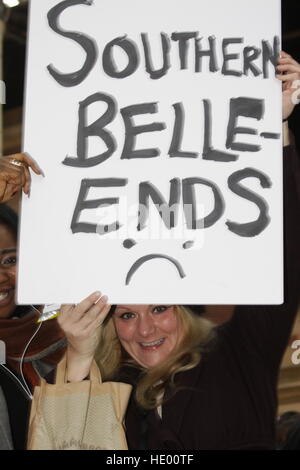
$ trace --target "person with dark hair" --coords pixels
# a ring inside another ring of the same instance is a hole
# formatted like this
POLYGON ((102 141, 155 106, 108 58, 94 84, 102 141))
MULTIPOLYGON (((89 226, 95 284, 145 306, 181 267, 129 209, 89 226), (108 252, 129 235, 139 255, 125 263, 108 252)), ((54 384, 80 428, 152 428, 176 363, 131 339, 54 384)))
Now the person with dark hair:
POLYGON ((106 297, 99 292, 92 294, 77 305, 66 305, 62 307, 58 321, 68 340, 67 357, 67 381, 78 382, 89 376, 92 360, 96 358, 103 380, 114 380, 132 383, 134 390, 127 409, 125 424, 129 449, 176 450, 254 450, 275 448, 275 420, 277 404, 276 388, 281 360, 289 339, 299 303, 300 260, 299 245, 300 236, 299 201, 297 190, 299 172, 297 156, 290 145, 287 120, 295 105, 291 98, 293 91, 293 81, 300 78, 300 65, 288 54, 282 52, 277 71, 285 73, 277 77, 283 81, 283 168, 284 198, 285 300, 282 305, 271 306, 265 305, 237 306, 232 319, 212 331, 210 325, 190 307, 167 305, 118 305, 111 308, 106 297))
MULTIPOLYGON (((39 316, 38 309, 32 306, 17 306, 15 302, 15 293, 17 258, 17 241, 18 217, 12 209, 4 204, 0 204, 0 339, 5 345, 6 354, 5 363, 0 365, 0 416, 6 414, 4 399, 6 399, 7 407, 11 429, 13 447, 17 449, 25 449, 28 412, 30 401, 28 395, 35 385, 39 384, 40 378, 52 370, 64 354, 65 348, 65 338, 56 321, 52 320, 43 324, 35 337, 30 341, 37 330, 38 326, 37 320, 39 316)), ((10 439, 8 429, 6 437, 2 435, 0 426, 0 448, 6 448, 10 439)))

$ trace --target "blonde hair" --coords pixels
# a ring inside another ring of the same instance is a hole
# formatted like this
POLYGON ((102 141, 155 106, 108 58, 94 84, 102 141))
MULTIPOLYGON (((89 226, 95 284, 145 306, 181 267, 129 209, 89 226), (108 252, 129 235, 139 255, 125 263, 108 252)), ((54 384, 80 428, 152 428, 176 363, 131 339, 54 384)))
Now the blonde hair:
POLYGON ((145 369, 134 361, 127 353, 122 346, 117 336, 112 316, 111 314, 103 325, 100 341, 95 355, 95 359, 99 366, 104 381, 113 380, 116 376, 121 366, 126 365, 130 365, 136 367, 145 372, 142 376, 137 385, 135 393, 138 404, 146 409, 150 409, 155 408, 163 402, 163 395, 167 385, 171 385, 174 394, 177 389, 174 384, 174 378, 176 374, 193 368, 200 363, 203 347, 212 337, 212 323, 196 314, 187 307, 180 306, 176 306, 175 313, 180 323, 183 334, 180 342, 163 363, 149 369, 145 369))

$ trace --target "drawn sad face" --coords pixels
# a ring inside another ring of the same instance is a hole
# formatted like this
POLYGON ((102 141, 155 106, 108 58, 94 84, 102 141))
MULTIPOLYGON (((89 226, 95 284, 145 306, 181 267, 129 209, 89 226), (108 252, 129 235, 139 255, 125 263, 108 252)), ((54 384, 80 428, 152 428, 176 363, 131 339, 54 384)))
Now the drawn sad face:
MULTIPOLYGON (((173 177, 170 182, 168 203, 158 188, 148 181, 140 182, 139 187, 139 196, 137 209, 135 213, 134 233, 138 233, 147 228, 151 227, 153 220, 150 216, 150 210, 154 211, 152 215, 164 230, 170 233, 174 229, 184 227, 189 230, 189 234, 181 232, 181 237, 174 237, 181 239, 181 243, 184 250, 197 246, 202 239, 200 235, 201 229, 212 226, 224 213, 224 202, 221 194, 210 181, 199 178, 186 178, 182 180, 173 177), (204 205, 197 202, 194 187, 196 183, 208 187, 210 195, 213 195, 214 204, 212 210, 202 218, 204 211, 204 205), (192 232, 193 239, 182 241, 186 236, 190 237, 192 232)), ((106 209, 117 205, 120 215, 119 198, 106 198, 90 201, 88 206, 83 206, 87 203, 86 198, 90 187, 105 187, 126 186, 129 180, 120 178, 105 178, 96 180, 82 180, 81 188, 71 225, 73 233, 80 232, 95 232, 101 235, 107 235, 112 232, 117 234, 124 223, 119 222, 120 217, 115 217, 112 224, 99 224, 100 219, 104 221, 107 214, 106 209), (97 210, 98 220, 96 225, 78 221, 81 209, 92 207, 91 202, 97 210)), ((154 259, 159 259, 169 263, 177 271, 179 278, 183 279, 186 275, 183 267, 176 257, 162 252, 151 252, 151 235, 145 245, 148 252, 137 258, 124 274, 125 286, 129 285, 137 271, 146 263, 154 259)), ((128 237, 122 241, 124 249, 131 249, 137 244, 136 237, 128 237)))
MULTIPOLYGON (((158 189, 149 182, 144 182, 140 184, 139 193, 139 210, 137 231, 142 231, 149 222, 149 200, 151 199, 157 211, 161 218, 161 222, 168 231, 174 228, 178 222, 180 193, 179 186, 181 181, 175 177, 170 183, 170 196, 169 203, 167 203, 158 189)), ((171 263, 182 280, 186 275, 180 262, 173 256, 168 255, 164 253, 159 253, 155 252, 146 254, 138 258, 130 267, 126 275, 125 284, 129 285, 135 273, 146 263, 154 259, 161 259, 171 263)), ((184 212, 186 221, 186 225, 190 228, 196 229, 203 228, 206 219, 195 220, 195 202, 193 199, 194 193, 191 198, 192 204, 184 204, 184 212)), ((137 242, 132 238, 128 238, 123 241, 123 247, 130 250, 137 242)), ((194 240, 187 240, 182 245, 182 249, 188 249, 194 247, 194 240)), ((182 226, 185 225, 181 222, 182 226)))
MULTIPOLYGON (((214 188, 209 181, 199 178, 187 178, 181 181, 179 178, 173 178, 170 182, 169 202, 167 202, 157 188, 149 182, 141 182, 139 188, 139 202, 138 231, 144 229, 149 221, 149 200, 153 202, 155 207, 161 218, 161 221, 168 230, 174 229, 178 223, 178 218, 180 213, 184 219, 182 219, 179 225, 184 226, 193 231, 193 236, 200 229, 213 225, 222 215, 224 211, 224 202, 221 193, 214 188), (214 206, 211 212, 205 217, 199 218, 201 212, 203 216, 204 206, 201 204, 197 204, 194 184, 200 183, 211 188, 214 199, 214 206), (180 212, 180 197, 182 192, 183 199, 183 211, 180 212)), ((125 285, 129 285, 134 274, 147 262, 157 258, 167 261, 173 265, 182 279, 186 276, 183 268, 179 261, 174 257, 163 253, 150 253, 138 258, 129 269, 126 275, 125 285)), ((130 250, 136 243, 134 239, 130 238, 123 241, 123 247, 130 250)), ((194 247, 194 240, 187 240, 181 245, 184 250, 194 247)))

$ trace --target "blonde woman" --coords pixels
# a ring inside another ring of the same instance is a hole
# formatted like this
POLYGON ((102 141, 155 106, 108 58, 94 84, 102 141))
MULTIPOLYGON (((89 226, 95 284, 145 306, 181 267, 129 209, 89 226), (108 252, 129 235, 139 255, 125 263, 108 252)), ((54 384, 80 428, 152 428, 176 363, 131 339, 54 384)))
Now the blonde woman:
POLYGON ((280 361, 288 340, 296 311, 298 293, 294 290, 286 304, 277 307, 240 307, 229 322, 215 329, 212 337, 210 324, 190 309, 179 306, 165 305, 121 305, 111 308, 101 293, 95 293, 76 306, 64 306, 58 322, 68 338, 67 368, 69 381, 78 382, 88 376, 92 360, 95 355, 104 380, 117 380, 133 384, 133 391, 126 415, 126 433, 129 449, 191 450, 200 449, 274 449, 274 428, 276 409, 276 383, 280 361))
POLYGON ((88 376, 92 361, 95 356, 105 380, 118 380, 133 384, 133 391, 126 415, 126 433, 129 449, 183 450, 208 449, 273 449, 275 445, 275 420, 277 404, 276 387, 280 362, 288 341, 299 302, 300 263, 298 246, 300 238, 299 213, 299 200, 297 194, 297 157, 289 145, 286 119, 294 108, 289 101, 292 94, 291 81, 300 78, 300 65, 284 52, 279 62, 279 71, 286 73, 279 77, 283 82, 284 153, 283 157, 285 195, 284 199, 285 235, 285 304, 277 306, 239 306, 230 321, 212 330, 211 325, 190 308, 171 305, 121 305, 111 308, 106 297, 97 292, 88 297, 76 306, 63 306, 58 322, 68 338, 67 365, 68 380, 72 382, 84 380, 88 376))

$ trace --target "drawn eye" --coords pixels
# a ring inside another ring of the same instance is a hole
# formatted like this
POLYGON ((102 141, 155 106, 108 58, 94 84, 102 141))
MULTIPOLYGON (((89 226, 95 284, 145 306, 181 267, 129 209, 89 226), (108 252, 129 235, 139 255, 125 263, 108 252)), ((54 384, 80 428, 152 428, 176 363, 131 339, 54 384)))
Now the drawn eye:
POLYGON ((184 242, 182 246, 184 249, 188 249, 192 247, 194 245, 194 241, 190 240, 185 242, 184 242))
POLYGON ((133 239, 127 239, 123 241, 123 247, 127 249, 129 249, 133 247, 136 243, 137 242, 133 239))
MULTIPOLYGON (((133 247, 137 242, 133 239, 127 239, 123 241, 123 247, 127 249, 129 249, 133 247)), ((182 244, 183 249, 187 249, 191 248, 194 244, 194 241, 190 240, 187 241, 182 244)))

